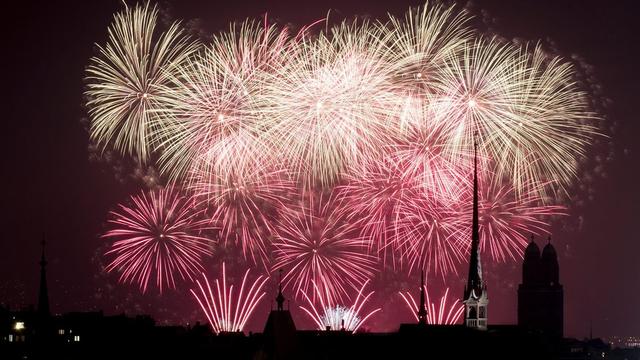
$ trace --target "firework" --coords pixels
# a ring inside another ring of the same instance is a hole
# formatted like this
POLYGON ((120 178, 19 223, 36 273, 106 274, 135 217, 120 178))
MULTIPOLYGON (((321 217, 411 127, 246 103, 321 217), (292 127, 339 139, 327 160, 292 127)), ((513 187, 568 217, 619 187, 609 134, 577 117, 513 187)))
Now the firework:
MULTIPOLYGON (((195 208, 206 211, 225 245, 238 244, 247 261, 285 271, 285 284, 293 288, 297 296, 324 297, 331 305, 347 298, 350 291, 359 289, 375 272, 378 259, 409 272, 420 269, 443 275, 455 272, 469 246, 471 152, 477 143, 482 169, 480 203, 481 249, 497 261, 513 260, 525 245, 527 234, 547 231, 549 217, 565 211, 552 204, 576 176, 578 164, 597 132, 598 117, 590 111, 588 94, 583 91, 571 63, 545 53, 540 46, 522 45, 485 37, 470 28, 470 14, 456 7, 429 3, 398 18, 391 15, 386 21, 343 21, 312 34, 310 26, 291 36, 287 29, 248 19, 212 37, 211 43, 201 47, 189 40, 175 23, 163 34, 156 30, 157 9, 148 5, 127 8, 113 19, 107 43, 92 60, 87 73, 91 136, 100 144, 143 159, 158 159, 161 175, 195 193, 195 208)), ((195 242, 192 252, 167 255, 142 248, 159 240, 150 233, 114 246, 110 253, 119 255, 108 269, 122 271, 121 281, 138 282, 143 290, 155 270, 159 287, 173 284, 173 272, 188 278, 193 273, 205 242, 195 242), (160 271, 154 255, 184 261, 163 263, 160 271)), ((112 233, 125 237, 149 225, 139 221, 129 233, 112 233)), ((334 308, 333 315, 343 318, 349 308, 334 308)))
POLYGON ((238 293, 234 297, 234 284, 227 287, 226 270, 224 261, 222 267, 222 280, 218 279, 215 280, 215 291, 212 289, 208 280, 204 273, 202 275, 203 281, 195 280, 198 287, 196 290, 192 289, 190 291, 200 306, 206 316, 213 331, 217 333, 226 332, 241 332, 257 306, 265 295, 262 289, 268 278, 261 275, 247 288, 248 282, 249 269, 245 271, 238 293))
MULTIPOLYGON (((288 180, 283 171, 270 171, 268 177, 256 175, 219 180, 214 174, 201 171, 199 175, 192 183, 190 189, 194 191, 199 202, 202 206, 214 210, 211 218, 213 223, 220 228, 219 236, 224 244, 240 244, 245 258, 250 259, 255 263, 261 262, 267 266, 271 253, 271 244, 269 239, 276 231, 275 226, 279 215, 287 206, 289 197, 296 192, 294 184, 288 180)), ((266 174, 267 170, 257 172, 261 174, 266 174)))
POLYGON ((434 202, 438 202, 448 205, 461 201, 461 194, 470 187, 466 177, 470 171, 467 160, 471 158, 470 154, 465 153, 460 149, 453 160, 444 153, 449 152, 450 155, 453 150, 446 149, 446 137, 439 128, 433 126, 427 131, 416 127, 406 131, 407 135, 403 140, 394 145, 393 149, 388 151, 397 169, 401 171, 403 179, 409 179, 422 187, 423 194, 434 202))
POLYGON ((539 188, 545 196, 553 195, 575 179, 578 164, 576 160, 584 157, 587 146, 598 133, 596 126, 600 119, 588 107, 588 95, 578 87, 572 65, 557 57, 548 56, 538 44, 532 52, 527 46, 519 50, 519 65, 525 69, 515 72, 519 75, 518 84, 525 88, 513 107, 519 122, 514 132, 506 132, 501 136, 491 137, 487 145, 491 149, 496 171, 495 178, 507 178, 513 185, 517 193, 530 191, 532 183, 547 183, 547 186, 539 188))
POLYGON ((316 293, 321 294, 317 297, 321 312, 316 307, 310 297, 302 290, 304 298, 308 301, 308 307, 300 306, 300 308, 308 314, 313 319, 319 330, 331 329, 332 330, 343 330, 352 332, 356 332, 371 316, 381 310, 380 307, 369 312, 365 315, 361 313, 363 307, 374 292, 372 291, 366 295, 362 294, 369 281, 366 281, 358 292, 354 302, 349 308, 341 305, 336 305, 330 300, 331 296, 323 296, 321 290, 316 287, 316 293))
POLYGON ((391 90, 393 84, 389 82, 387 65, 377 52, 383 48, 375 35, 376 30, 366 23, 349 25, 344 22, 327 33, 323 32, 313 39, 303 36, 291 54, 291 58, 283 67, 272 69, 264 79, 264 92, 257 99, 265 108, 264 115, 273 121, 268 136, 276 142, 275 146, 289 169, 306 183, 312 185, 318 183, 324 185, 333 184, 347 167, 361 162, 379 152, 382 145, 386 143, 397 98, 391 90))
MULTIPOLYGON (((545 204, 539 194, 545 192, 539 189, 548 184, 530 184, 525 187, 527 191, 518 196, 514 187, 509 184, 498 185, 493 182, 481 182, 479 194, 479 214, 480 250, 490 255, 493 260, 503 262, 509 259, 514 260, 521 257, 524 250, 528 243, 527 239, 530 234, 542 235, 549 232, 549 224, 546 220, 552 216, 562 215, 566 213, 566 208, 562 206, 545 204)), ((472 212, 469 206, 471 202, 469 193, 469 200, 462 202, 458 224, 454 236, 462 242, 464 251, 469 248, 469 235, 471 231, 471 218, 464 215, 472 212)))
POLYGON ((196 209, 193 199, 181 195, 177 189, 169 187, 148 193, 142 193, 131 197, 132 206, 120 205, 120 210, 111 212, 113 218, 108 222, 114 227, 102 236, 115 240, 105 255, 115 257, 106 268, 108 272, 115 271, 120 272, 120 282, 137 283, 142 291, 146 291, 150 279, 154 277, 160 292, 166 287, 175 288, 175 279, 178 275, 183 279, 192 279, 193 275, 202 269, 201 261, 203 257, 210 254, 211 241, 200 235, 201 231, 208 228, 208 221, 201 218, 201 212, 196 209))
MULTIPOLYGON (((426 303, 427 315, 426 320, 428 324, 437 325, 453 325, 459 323, 464 310, 464 306, 458 299, 454 298, 449 301, 448 296, 449 288, 446 289, 444 294, 440 299, 439 303, 431 302, 429 292, 426 286, 423 287, 426 295, 426 303)), ((417 322, 419 320, 418 315, 420 304, 412 295, 410 291, 404 293, 399 291, 399 294, 405 302, 417 322)))
POLYGON ((385 157, 371 162, 361 169, 355 169, 345 175, 347 182, 337 188, 344 201, 341 211, 363 220, 362 235, 368 239, 373 248, 383 259, 384 264, 389 257, 394 265, 408 262, 405 256, 416 251, 407 252, 406 247, 420 242, 411 229, 419 217, 419 223, 424 223, 425 217, 419 214, 448 213, 450 207, 462 200, 468 184, 468 170, 464 162, 452 162, 441 154, 442 146, 435 131, 430 134, 423 134, 416 129, 410 135, 390 146, 385 157))
MULTIPOLYGON (((450 53, 456 53, 473 36, 472 31, 466 26, 470 18, 464 10, 456 11, 455 6, 445 6, 432 2, 428 2, 423 6, 407 11, 403 19, 390 15, 389 22, 380 24, 383 41, 385 45, 385 57, 392 68, 393 80, 402 84, 402 92, 409 97, 413 96, 419 99, 432 92, 432 83, 434 75, 450 53)), ((423 127, 425 123, 413 123, 423 127)))
POLYGON ((556 59, 547 59, 538 48, 533 54, 496 40, 479 39, 462 47, 459 53, 449 54, 444 66, 438 71, 434 82, 435 90, 430 99, 430 106, 434 108, 433 113, 450 125, 448 149, 472 149, 474 142, 478 143, 482 156, 494 160, 498 175, 509 178, 519 193, 527 183, 553 181, 554 185, 563 186, 575 176, 577 156, 581 156, 595 129, 587 122, 595 117, 588 111, 585 95, 576 89, 575 83, 571 79, 571 66, 556 59))
POLYGON ((362 223, 360 235, 367 240, 369 247, 368 251, 377 254, 386 265, 388 257, 393 264, 401 264, 403 259, 398 256, 397 248, 401 241, 397 226, 398 221, 402 216, 400 209, 402 205, 424 197, 420 184, 414 177, 405 177, 402 171, 395 162, 388 159, 384 159, 380 161, 372 162, 359 171, 351 171, 346 176, 346 184, 337 187, 341 202, 337 210, 352 221, 358 221, 362 223))
POLYGON ((366 254, 367 244, 358 234, 358 224, 341 216, 334 210, 335 201, 333 196, 309 194, 303 198, 308 199, 308 204, 301 204, 300 209, 283 214, 278 225, 277 238, 275 242, 275 269, 281 269, 285 271, 284 281, 286 286, 293 286, 298 297, 303 290, 308 293, 315 288, 320 289, 330 301, 344 298, 349 288, 356 289, 374 274, 375 257, 366 254))
POLYGON ((422 268, 429 273, 439 274, 443 276, 448 273, 457 273, 456 267, 462 260, 469 233, 458 232, 460 217, 468 214, 461 215, 453 211, 448 207, 428 199, 422 200, 400 205, 398 210, 401 215, 396 226, 402 243, 397 244, 402 257, 406 258, 408 263, 408 273, 422 268))
POLYGON ((166 119, 168 107, 175 101, 171 92, 160 90, 169 83, 170 75, 191 54, 197 50, 197 44, 191 41, 185 36, 178 23, 171 25, 168 30, 158 36, 156 26, 158 9, 147 4, 143 6, 138 5, 133 8, 126 7, 124 11, 114 16, 114 20, 109 29, 109 39, 105 46, 98 46, 99 56, 93 57, 87 71, 88 89, 86 93, 89 99, 87 103, 91 120, 91 137, 103 146, 110 144, 123 153, 136 156, 143 161, 147 159, 154 146, 154 133, 166 119))
POLYGON ((274 26, 263 26, 255 22, 247 21, 238 25, 232 25, 229 31, 215 36, 212 44, 205 49, 203 54, 191 57, 178 70, 172 80, 176 85, 177 109, 171 125, 165 127, 162 136, 163 153, 161 159, 163 172, 174 178, 203 171, 212 173, 221 178, 240 177, 254 173, 274 152, 264 134, 266 130, 263 111, 253 98, 260 92, 258 76, 269 68, 278 67, 283 61, 289 41, 286 30, 279 30, 274 26))

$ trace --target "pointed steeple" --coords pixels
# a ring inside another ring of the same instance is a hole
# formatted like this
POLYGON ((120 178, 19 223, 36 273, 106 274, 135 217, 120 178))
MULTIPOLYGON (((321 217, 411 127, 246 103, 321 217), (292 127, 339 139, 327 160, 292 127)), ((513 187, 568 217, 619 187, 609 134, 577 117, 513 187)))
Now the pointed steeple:
POLYGON ((282 269, 280 269, 279 274, 279 290, 278 294, 276 298, 277 305, 277 309, 278 311, 282 311, 284 310, 284 306, 285 298, 282 292, 282 269))
POLYGON ((50 316, 50 310, 49 303, 48 290, 46 278, 46 268, 47 262, 45 256, 45 244, 44 235, 41 243, 42 249, 40 264, 40 283, 38 303, 38 315, 43 318, 46 318, 50 316))
POLYGON ((482 271, 479 246, 479 206, 477 164, 477 146, 474 141, 474 164, 473 187, 473 200, 472 237, 469 265, 469 271, 464 293, 463 303, 465 304, 465 323, 466 327, 482 330, 487 330, 488 319, 487 318, 487 312, 488 298, 486 288, 482 278, 482 271))
POLYGON ((425 290, 424 275, 424 271, 422 271, 421 274, 420 300, 420 305, 418 313, 418 316, 419 324, 426 324, 427 322, 427 313, 425 301, 425 290))
POLYGON ((474 141, 474 165, 473 188, 473 197, 472 240, 470 253, 469 270, 465 295, 465 299, 468 298, 469 293, 474 289, 479 297, 478 291, 482 288, 482 269, 479 248, 479 217, 478 204, 479 200, 478 191, 477 162, 477 146, 474 141))

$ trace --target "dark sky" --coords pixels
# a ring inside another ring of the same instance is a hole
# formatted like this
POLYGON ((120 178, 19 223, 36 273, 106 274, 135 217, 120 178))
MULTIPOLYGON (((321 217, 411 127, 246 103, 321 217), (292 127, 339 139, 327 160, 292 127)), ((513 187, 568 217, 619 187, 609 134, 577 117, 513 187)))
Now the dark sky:
MULTIPOLYGON (((0 302, 16 307, 35 303, 38 275, 37 262, 42 234, 46 233, 49 243, 51 301, 54 312, 104 309, 108 312, 151 312, 160 319, 179 321, 190 316, 175 316, 179 309, 193 306, 192 301, 177 293, 167 294, 166 299, 151 295, 140 295, 136 288, 115 286, 115 278, 101 273, 98 255, 102 245, 98 236, 103 230, 107 212, 140 186, 133 180, 118 182, 107 164, 90 160, 83 106, 83 71, 94 51, 94 42, 103 43, 113 13, 122 8, 121 1, 64 1, 22 2, 4 6, 1 37, 2 121, 1 162, 3 195, 0 209, 0 302)), ((640 102, 638 59, 639 19, 633 1, 588 1, 534 0, 520 1, 476 0, 473 5, 477 14, 484 10, 494 22, 490 27, 507 38, 548 39, 566 56, 577 54, 592 66, 605 94, 613 103, 605 110, 609 139, 591 153, 592 159, 580 179, 574 197, 575 202, 586 199, 585 205, 574 207, 564 226, 556 226, 554 241, 560 253, 561 279, 565 287, 566 333, 576 336, 586 336, 592 321, 595 336, 640 334, 640 261, 640 208, 638 140, 640 125, 635 111, 640 102)), ((205 31, 224 29, 229 21, 260 16, 266 12, 278 22, 302 25, 323 17, 330 8, 335 17, 358 15, 382 16, 388 11, 400 15, 409 5, 420 5, 417 1, 401 0, 375 3, 369 0, 351 0, 304 2, 283 1, 175 1, 164 4, 173 18, 186 20, 200 18, 205 31)), ((515 322, 515 290, 512 286, 518 282, 519 266, 514 266, 514 275, 504 284, 488 284, 493 296, 490 312, 496 322, 515 322)), ((264 320, 261 313, 255 320, 258 330, 264 320)), ((454 287, 454 295, 462 291, 454 287)))

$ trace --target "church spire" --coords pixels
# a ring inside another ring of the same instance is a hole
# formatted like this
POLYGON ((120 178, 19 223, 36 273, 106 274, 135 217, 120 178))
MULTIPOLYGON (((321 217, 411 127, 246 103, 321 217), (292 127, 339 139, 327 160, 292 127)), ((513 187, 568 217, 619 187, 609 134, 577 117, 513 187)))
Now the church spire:
POLYGON ((477 145, 474 141, 474 164, 473 189, 472 239, 470 252, 469 271, 467 281, 465 288, 463 302, 465 305, 465 325, 470 328, 485 330, 487 329, 487 310, 488 300, 486 288, 482 278, 482 271, 479 246, 479 205, 478 186, 477 163, 477 145))
POLYGON ((421 277, 420 298, 420 305, 418 313, 418 316, 419 324, 426 324, 427 322, 427 312, 425 302, 425 292, 424 273, 424 269, 421 273, 421 277))
POLYGON ((45 256, 45 245, 44 234, 41 244, 42 248, 40 264, 40 283, 38 305, 38 309, 37 309, 39 316, 44 318, 49 317, 50 313, 48 291, 47 283, 46 278, 46 268, 47 262, 45 256))
POLYGON ((276 298, 277 305, 277 309, 278 311, 282 311, 284 310, 284 306, 285 298, 282 292, 282 269, 280 269, 279 272, 279 290, 278 294, 276 298))
POLYGON ((469 292, 482 286, 482 269, 479 250, 479 213, 478 208, 479 204, 478 191, 477 162, 477 146, 474 141, 474 165, 473 188, 473 202, 472 235, 472 239, 470 255, 469 268, 465 298, 467 298, 469 292))

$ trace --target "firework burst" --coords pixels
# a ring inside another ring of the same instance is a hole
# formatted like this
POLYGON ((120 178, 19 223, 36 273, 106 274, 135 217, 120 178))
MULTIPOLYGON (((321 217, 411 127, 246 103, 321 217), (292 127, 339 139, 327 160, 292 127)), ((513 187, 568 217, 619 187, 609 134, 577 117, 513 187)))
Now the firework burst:
POLYGON ((375 258, 366 253, 368 245, 358 234, 358 224, 343 217, 335 211, 335 198, 331 196, 309 194, 302 197, 308 199, 308 204, 301 204, 300 209, 283 214, 278 225, 277 238, 275 242, 275 260, 274 269, 281 269, 285 271, 284 281, 286 286, 293 286, 298 297, 304 291, 308 293, 317 288, 332 302, 345 297, 348 289, 357 289, 373 275, 375 268, 375 258))
POLYGON ((499 175, 503 174, 511 180, 518 193, 528 184, 555 180, 554 185, 563 186, 574 178, 577 165, 575 159, 583 153, 584 147, 596 130, 587 122, 596 118, 588 111, 585 94, 577 90, 571 78, 571 66, 556 59, 549 59, 537 48, 533 53, 495 40, 479 39, 463 47, 458 54, 449 54, 448 59, 434 80, 435 90, 429 101, 435 115, 450 125, 448 149, 472 149, 474 142, 478 143, 482 156, 495 160, 499 175))
MULTIPOLYGON (((438 303, 432 302, 426 286, 423 287, 426 295, 426 303, 427 315, 426 320, 428 324, 437 325, 453 325, 459 323, 464 310, 463 304, 457 298, 448 299, 449 288, 446 289, 444 294, 438 303)), ((399 291, 399 294, 402 298, 417 322, 419 320, 418 314, 420 305, 418 301, 412 296, 411 292, 408 291, 404 293, 399 291)))
POLYGON ((264 170, 250 176, 223 179, 219 179, 215 174, 201 171, 192 183, 190 189, 194 191, 197 200, 202 206, 213 210, 212 221, 220 230, 219 234, 223 244, 240 244, 245 258, 250 259, 255 263, 261 262, 266 266, 271 256, 271 244, 269 240, 276 231, 275 225, 278 221, 279 214, 286 209, 290 197, 296 193, 296 188, 283 171, 270 171, 264 170), (261 175, 268 173, 268 177, 261 175))
POLYGON ((182 195, 173 186, 146 194, 142 193, 131 197, 132 206, 120 205, 120 210, 111 212, 113 218, 108 222, 114 227, 102 236, 115 240, 105 255, 115 257, 106 268, 107 272, 116 271, 121 273, 120 282, 137 283, 141 290, 145 293, 150 279, 154 277, 160 292, 166 287, 175 288, 175 279, 178 275, 183 279, 192 279, 193 275, 202 269, 201 261, 204 256, 211 254, 211 241, 199 234, 208 227, 208 221, 202 218, 202 213, 196 209, 193 199, 182 195))
POLYGON ((323 295, 321 290, 316 287, 317 298, 317 302, 320 306, 320 312, 315 305, 316 304, 303 290, 302 293, 308 304, 308 307, 300 306, 300 308, 308 314, 313 320, 319 330, 331 329, 332 330, 341 330, 355 332, 373 315, 382 309, 380 308, 374 309, 366 314, 362 314, 362 309, 374 292, 372 291, 364 295, 364 289, 369 281, 367 281, 362 286, 358 292, 354 302, 350 307, 334 304, 330 299, 332 297, 325 293, 323 295))
POLYGON ((472 32, 466 25, 469 21, 470 17, 464 10, 456 11, 455 6, 445 6, 432 2, 428 2, 424 5, 406 12, 404 18, 390 16, 389 22, 380 24, 383 41, 385 45, 385 57, 391 66, 395 82, 401 83, 403 92, 421 98, 432 91, 432 83, 434 75, 450 53, 458 51, 472 36, 472 32))
POLYGON ((402 263, 402 258, 396 257, 398 245, 401 241, 397 226, 398 221, 402 215, 399 209, 406 203, 415 201, 423 197, 420 184, 415 178, 405 176, 396 163, 387 159, 370 163, 362 169, 350 171, 346 176, 346 184, 336 187, 341 200, 341 205, 337 210, 352 221, 358 221, 362 223, 360 235, 369 243, 369 251, 378 255, 386 265, 388 258, 393 265, 402 263))
MULTIPOLYGON (((191 277, 210 243, 197 235, 196 208, 208 214, 224 244, 240 244, 246 260, 285 271, 285 284, 293 288, 297 296, 322 297, 334 305, 373 276, 379 259, 409 272, 420 269, 443 275, 454 272, 468 248, 470 219, 470 155, 476 143, 482 163, 480 205, 481 249, 497 261, 514 260, 526 243, 527 234, 547 232, 549 217, 565 211, 554 204, 576 177, 578 165, 597 132, 598 116, 589 110, 589 94, 583 91, 572 63, 545 53, 540 46, 523 45, 485 37, 470 27, 471 15, 455 6, 428 3, 399 17, 390 16, 386 21, 343 21, 312 34, 308 26, 292 37, 285 28, 268 25, 267 21, 244 21, 212 37, 210 44, 200 46, 187 38, 176 22, 165 33, 156 30, 157 8, 146 5, 127 8, 115 16, 106 45, 101 46, 87 69, 87 103, 91 119, 91 136, 101 147, 109 146, 141 160, 159 160, 160 175, 195 193, 195 205, 184 208, 183 232, 167 240, 155 229, 162 213, 155 210, 157 194, 134 198, 134 206, 114 214, 117 227, 104 236, 117 238, 109 253, 117 256, 107 270, 120 270, 122 282, 138 282, 143 291, 154 274, 159 287, 174 286, 174 276, 191 277)), ((348 312, 344 306, 333 312, 338 318, 348 312)))
POLYGON ((316 183, 324 185, 333 184, 348 166, 359 163, 377 153, 388 138, 389 126, 397 100, 390 88, 394 85, 388 81, 388 67, 376 51, 382 47, 373 33, 377 30, 366 24, 348 24, 344 23, 327 33, 321 33, 314 39, 303 36, 288 62, 282 68, 272 69, 269 76, 265 77, 264 92, 258 99, 266 109, 264 115, 272 119, 272 129, 269 137, 277 141, 276 146, 290 170, 310 186, 316 183))
POLYGON ((147 4, 143 6, 138 5, 133 8, 126 7, 124 11, 114 16, 114 20, 109 29, 109 40, 105 46, 98 46, 99 56, 92 58, 87 71, 88 89, 86 93, 89 99, 87 103, 91 120, 91 137, 103 146, 110 144, 123 153, 136 156, 143 161, 148 158, 155 145, 155 132, 165 120, 170 104, 174 103, 173 91, 162 91, 169 83, 169 75, 197 50, 197 44, 191 41, 185 36, 178 23, 171 25, 167 31, 157 35, 156 25, 158 9, 147 4))
MULTIPOLYGON (((480 250, 490 255, 493 260, 503 262, 510 259, 514 260, 521 257, 524 250, 528 243, 527 239, 530 234, 540 235, 549 233, 549 223, 545 220, 553 216, 566 214, 566 208, 562 206, 545 204, 539 194, 545 192, 539 188, 548 185, 544 184, 537 185, 533 184, 526 186, 527 191, 518 196, 514 187, 510 185, 500 185, 493 182, 481 182, 479 194, 479 212, 480 250)), ((465 252, 469 246, 469 236, 471 229, 471 218, 467 215, 472 211, 469 206, 471 194, 467 193, 469 200, 461 202, 462 206, 459 211, 459 218, 454 237, 459 239, 465 252)))
POLYGON ((227 286, 226 269, 224 261, 222 267, 222 279, 215 279, 215 291, 212 289, 208 280, 204 273, 202 275, 203 281, 196 280, 197 289, 191 289, 190 291, 200 306, 203 312, 206 316, 213 331, 217 333, 226 332, 241 332, 257 306, 265 295, 262 289, 268 278, 264 276, 260 276, 248 287, 248 281, 249 269, 245 271, 238 293, 234 297, 234 285, 227 286))
POLYGON ((448 273, 457 273, 457 266, 462 260, 467 242, 463 241, 467 238, 469 233, 457 233, 460 214, 453 212, 449 207, 425 199, 406 204, 401 204, 398 210, 401 214, 397 226, 399 237, 402 241, 398 246, 399 250, 408 263, 408 273, 421 269, 444 276, 448 273))
POLYGON ((433 200, 432 202, 438 202, 448 205, 460 201, 461 195, 469 186, 467 179, 469 169, 467 162, 472 157, 460 150, 456 155, 454 161, 444 153, 452 151, 445 148, 446 137, 439 128, 433 126, 427 131, 416 127, 409 130, 404 138, 388 151, 397 169, 401 170, 403 179, 408 179, 420 185, 425 196, 433 200))
POLYGON ((239 177, 255 173, 261 164, 272 161, 268 158, 274 153, 265 136, 266 127, 263 112, 253 98, 260 92, 257 78, 263 72, 282 63, 289 42, 286 31, 272 26, 263 26, 255 22, 248 21, 231 27, 228 33, 222 33, 214 37, 213 43, 205 49, 203 54, 191 57, 176 73, 173 81, 176 85, 177 109, 171 125, 164 128, 162 145, 164 151, 161 158, 163 171, 173 178, 177 178, 202 171, 213 173, 220 178, 239 177))

